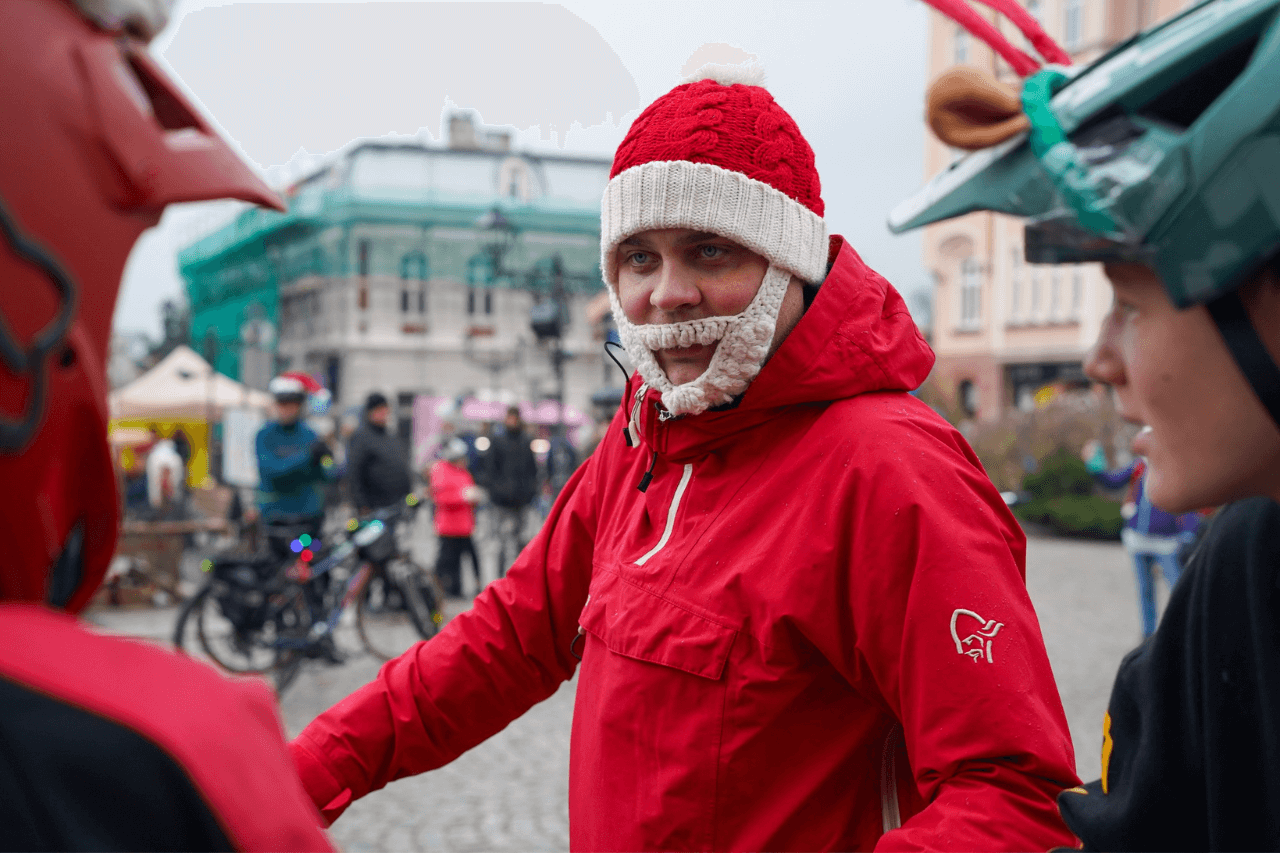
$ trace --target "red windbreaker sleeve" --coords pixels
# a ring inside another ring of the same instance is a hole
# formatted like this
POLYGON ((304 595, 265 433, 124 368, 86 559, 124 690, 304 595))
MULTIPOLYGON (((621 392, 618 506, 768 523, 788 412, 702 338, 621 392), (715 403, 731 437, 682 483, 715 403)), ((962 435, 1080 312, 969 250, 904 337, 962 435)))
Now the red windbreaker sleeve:
POLYGON ((442 766, 499 731, 533 705, 549 697, 575 670, 577 659, 569 652, 589 587, 595 529, 597 459, 593 455, 569 480, 537 537, 525 549, 503 579, 489 585, 470 610, 454 618, 439 635, 385 664, 375 679, 318 717, 289 746, 307 792, 330 824, 353 801, 398 779, 442 766))
POLYGON ((854 501, 851 601, 856 635, 847 664, 857 683, 879 692, 900 722, 914 789, 906 782, 902 826, 881 836, 877 850, 1041 850, 1077 843, 1059 817, 1054 798, 1061 790, 1078 784, 1070 735, 1035 613, 1025 588, 1025 537, 963 438, 939 419, 906 411, 902 420, 888 424, 883 437, 865 431, 860 439, 876 450, 872 470, 854 501))

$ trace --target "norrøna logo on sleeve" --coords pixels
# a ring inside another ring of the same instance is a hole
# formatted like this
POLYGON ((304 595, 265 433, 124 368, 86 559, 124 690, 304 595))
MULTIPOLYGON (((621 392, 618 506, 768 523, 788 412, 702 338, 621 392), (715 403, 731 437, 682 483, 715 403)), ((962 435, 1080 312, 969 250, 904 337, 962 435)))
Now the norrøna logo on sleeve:
POLYGON ((993 663, 992 650, 992 641, 1004 624, 993 620, 986 620, 975 612, 965 609, 956 609, 951 616, 950 625, 951 635, 956 645, 957 653, 970 656, 975 662, 984 659, 989 663, 993 663))

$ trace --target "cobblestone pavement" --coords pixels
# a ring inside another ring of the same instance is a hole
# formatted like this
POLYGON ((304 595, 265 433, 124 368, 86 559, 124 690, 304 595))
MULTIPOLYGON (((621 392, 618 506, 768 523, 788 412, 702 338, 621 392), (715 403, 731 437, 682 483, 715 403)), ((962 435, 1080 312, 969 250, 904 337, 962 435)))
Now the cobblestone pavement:
MULTIPOLYGON (((493 738, 440 770, 397 782, 353 805, 331 830, 334 841, 345 850, 515 851, 565 850, 568 844, 567 787, 569 732, 574 694, 572 682, 493 738)), ((1036 607, 1069 720, 1081 776, 1087 780, 1099 774, 1100 724, 1118 662, 1140 637, 1136 592, 1129 560, 1119 545, 1033 537, 1028 546, 1028 587, 1036 607)), ((354 654, 343 666, 308 665, 282 699, 282 712, 289 735, 297 734, 313 717, 374 677, 379 664, 366 655, 354 654)), ((173 607, 126 611, 95 610, 89 618, 108 629, 167 641, 176 611, 173 607)), ((481 546, 486 582, 496 573, 491 557, 481 546)), ((451 614, 466 604, 454 601, 451 614)), ((419 546, 431 547, 425 535, 419 546)))

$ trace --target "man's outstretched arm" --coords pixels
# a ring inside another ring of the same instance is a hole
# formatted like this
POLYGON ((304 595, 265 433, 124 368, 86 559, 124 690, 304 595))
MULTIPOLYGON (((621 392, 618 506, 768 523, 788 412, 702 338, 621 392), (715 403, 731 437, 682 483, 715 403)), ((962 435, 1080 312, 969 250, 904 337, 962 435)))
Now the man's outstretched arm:
POLYGON ((473 608, 453 619, 437 637, 417 645, 383 667, 377 678, 318 717, 289 746, 307 792, 330 823, 352 802, 396 779, 440 767, 499 731, 533 705, 549 697, 574 671, 578 660, 569 652, 588 591, 595 527, 595 465, 585 465, 569 483, 540 532, 501 581, 491 584, 477 599, 473 608))

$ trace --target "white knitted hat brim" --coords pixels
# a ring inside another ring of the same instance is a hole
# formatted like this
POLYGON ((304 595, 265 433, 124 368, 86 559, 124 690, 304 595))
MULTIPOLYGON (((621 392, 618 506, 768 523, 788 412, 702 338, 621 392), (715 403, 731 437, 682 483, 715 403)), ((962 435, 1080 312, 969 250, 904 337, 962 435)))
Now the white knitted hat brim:
POLYGON ((717 316, 670 324, 634 324, 626 317, 614 286, 608 288, 611 307, 621 342, 647 385, 659 391, 665 408, 672 415, 696 415, 712 407, 730 402, 744 391, 759 372, 769 355, 781 306, 792 276, 791 272, 771 262, 753 299, 741 313, 729 317, 717 316), (719 341, 706 371, 692 381, 674 386, 655 359, 654 350, 697 344, 707 345, 719 341))
POLYGON ((818 283, 825 277, 828 248, 826 221, 807 207, 769 184, 712 164, 683 161, 651 161, 623 171, 608 182, 602 201, 601 224, 601 268, 607 283, 617 285, 616 248, 623 238, 652 229, 683 228, 716 233, 736 242, 807 282, 818 283))

